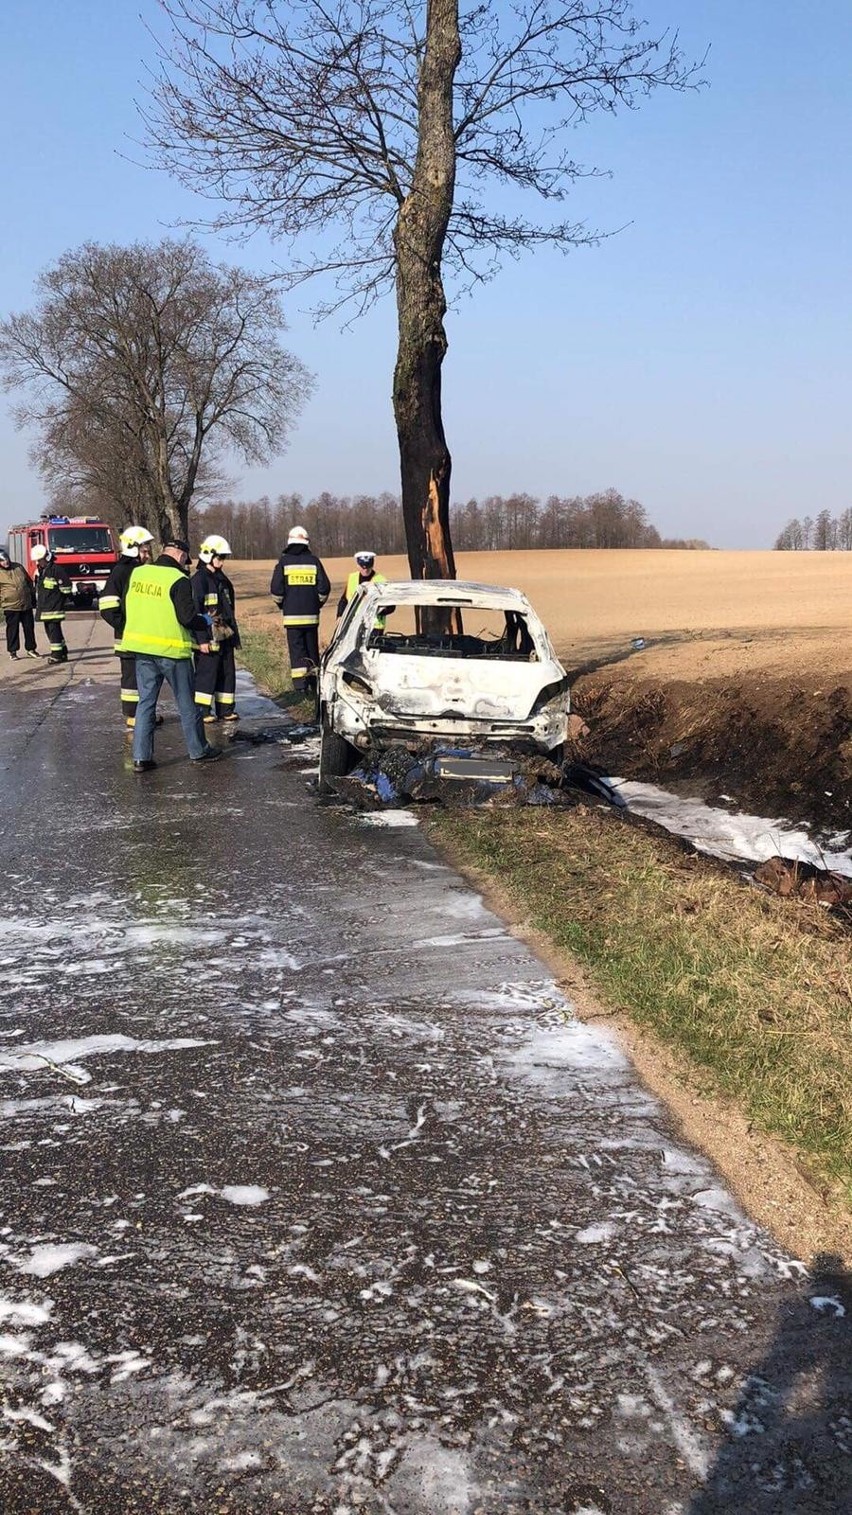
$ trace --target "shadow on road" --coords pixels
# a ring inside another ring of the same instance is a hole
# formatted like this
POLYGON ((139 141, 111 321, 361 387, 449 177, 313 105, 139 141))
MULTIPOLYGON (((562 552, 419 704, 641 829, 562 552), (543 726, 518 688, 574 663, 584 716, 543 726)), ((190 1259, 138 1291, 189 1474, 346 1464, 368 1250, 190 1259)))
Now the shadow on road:
POLYGON ((771 1348, 748 1376, 731 1419, 729 1439, 719 1454, 704 1488, 689 1507, 689 1515, 815 1515, 836 1515, 852 1508, 852 1276, 836 1256, 821 1254, 814 1261, 801 1293, 781 1308, 771 1348))

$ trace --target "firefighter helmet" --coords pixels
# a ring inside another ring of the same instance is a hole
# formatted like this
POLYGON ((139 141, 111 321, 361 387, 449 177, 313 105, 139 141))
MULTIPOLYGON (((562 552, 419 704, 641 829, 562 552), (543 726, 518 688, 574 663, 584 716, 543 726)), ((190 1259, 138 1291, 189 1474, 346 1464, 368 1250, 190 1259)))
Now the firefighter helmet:
POLYGON ((202 562, 209 563, 213 557, 224 557, 232 555, 232 551, 227 540, 222 536, 215 533, 205 538, 199 549, 199 557, 202 562))
POLYGON ((297 525, 290 529, 287 540, 287 546, 300 545, 309 545, 309 536, 307 531, 303 526, 297 525))
POLYGON ((119 541, 122 555, 129 557, 138 557, 140 547, 146 545, 154 540, 153 535, 141 526, 129 526, 120 533, 119 541))
POLYGON ((40 562, 48 558, 50 555, 47 548, 44 544, 39 543, 33 546, 31 550, 31 557, 33 561, 40 562))

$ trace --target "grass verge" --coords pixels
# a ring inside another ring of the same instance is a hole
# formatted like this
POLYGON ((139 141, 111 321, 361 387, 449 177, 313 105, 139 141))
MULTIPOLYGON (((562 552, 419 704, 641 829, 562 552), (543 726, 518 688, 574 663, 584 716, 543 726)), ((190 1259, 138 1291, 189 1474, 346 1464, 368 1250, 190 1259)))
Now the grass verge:
POLYGON ((237 654, 238 663, 250 673, 260 691, 305 720, 313 718, 313 701, 305 701, 293 687, 285 641, 279 630, 260 627, 240 631, 241 646, 237 654))
POLYGON ((574 811, 444 812, 435 817, 435 829, 454 857, 491 877, 525 919, 584 966, 589 983, 606 1003, 687 1056, 706 1088, 733 1098, 757 1128, 783 1139, 802 1154, 811 1173, 848 1205, 852 1200, 852 1056, 849 1033, 852 1004, 852 942, 818 907, 791 905, 751 891, 723 871, 658 836, 633 827, 609 812, 580 806, 574 811))

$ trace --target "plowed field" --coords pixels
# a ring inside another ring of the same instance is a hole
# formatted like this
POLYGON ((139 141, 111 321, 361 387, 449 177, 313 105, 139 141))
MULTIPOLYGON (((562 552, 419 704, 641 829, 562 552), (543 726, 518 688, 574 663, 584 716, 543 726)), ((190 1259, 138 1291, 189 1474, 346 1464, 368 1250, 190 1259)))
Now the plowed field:
MULTIPOLYGON (((768 805, 789 815, 850 825, 852 814, 852 553, 550 551, 459 555, 458 576, 482 582, 513 585, 525 591, 548 626, 557 650, 574 677, 575 701, 592 728, 583 754, 613 771, 666 783, 684 782, 706 794, 722 788, 748 805, 768 805)), ((272 562, 235 564, 235 581, 244 599, 240 621, 247 625, 277 625, 277 614, 267 594, 272 562)), ((333 606, 351 566, 349 559, 326 561, 335 589, 323 624, 326 636, 333 625, 333 606)), ((387 558, 378 565, 388 578, 409 576, 404 558, 387 558)))

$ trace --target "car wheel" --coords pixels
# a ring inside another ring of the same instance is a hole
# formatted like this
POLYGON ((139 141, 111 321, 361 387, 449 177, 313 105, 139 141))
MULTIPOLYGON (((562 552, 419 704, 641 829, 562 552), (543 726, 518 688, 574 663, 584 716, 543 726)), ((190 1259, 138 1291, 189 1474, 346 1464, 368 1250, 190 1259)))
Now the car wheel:
POLYGON ((334 793, 333 779, 347 774, 355 766, 356 756, 351 746, 333 730, 329 722, 327 711, 322 711, 319 762, 318 789, 321 794, 334 793))

